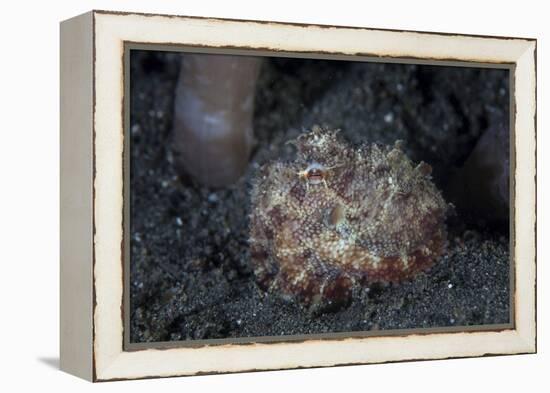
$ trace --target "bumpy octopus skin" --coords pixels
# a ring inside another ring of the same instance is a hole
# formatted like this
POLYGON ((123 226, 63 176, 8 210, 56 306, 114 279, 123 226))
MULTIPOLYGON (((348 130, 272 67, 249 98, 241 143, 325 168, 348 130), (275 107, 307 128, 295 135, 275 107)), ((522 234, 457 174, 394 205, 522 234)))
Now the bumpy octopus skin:
POLYGON ((252 206, 250 234, 251 259, 257 283, 263 290, 298 300, 304 306, 348 304, 355 288, 375 282, 397 282, 408 279, 432 266, 445 251, 446 241, 445 217, 448 209, 446 203, 430 179, 431 167, 423 162, 415 166, 402 151, 399 140, 393 147, 370 144, 354 149, 338 137, 338 132, 314 127, 312 131, 301 135, 293 143, 298 150, 294 162, 275 162, 262 166, 254 183, 251 195, 252 206))

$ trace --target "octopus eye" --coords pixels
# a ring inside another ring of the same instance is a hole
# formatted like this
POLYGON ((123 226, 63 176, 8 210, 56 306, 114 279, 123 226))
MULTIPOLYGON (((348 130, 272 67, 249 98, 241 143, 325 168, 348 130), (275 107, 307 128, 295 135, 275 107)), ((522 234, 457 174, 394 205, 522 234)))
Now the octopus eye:
POLYGON ((323 180, 324 176, 323 171, 319 169, 315 168, 308 171, 306 175, 309 180, 315 180, 319 181, 323 180))
POLYGON ((305 170, 298 172, 299 177, 307 181, 307 184, 319 184, 323 183, 327 186, 325 178, 326 178, 326 167, 320 164, 316 163, 311 163, 305 170))

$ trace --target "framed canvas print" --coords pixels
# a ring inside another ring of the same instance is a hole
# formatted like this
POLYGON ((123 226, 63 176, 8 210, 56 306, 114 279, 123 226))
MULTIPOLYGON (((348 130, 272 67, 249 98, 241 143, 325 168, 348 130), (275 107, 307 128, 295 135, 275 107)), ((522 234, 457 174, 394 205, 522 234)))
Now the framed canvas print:
POLYGON ((530 353, 536 352, 536 192, 536 40, 345 27, 94 11, 61 23, 61 369, 89 380, 98 381, 432 359, 530 353))

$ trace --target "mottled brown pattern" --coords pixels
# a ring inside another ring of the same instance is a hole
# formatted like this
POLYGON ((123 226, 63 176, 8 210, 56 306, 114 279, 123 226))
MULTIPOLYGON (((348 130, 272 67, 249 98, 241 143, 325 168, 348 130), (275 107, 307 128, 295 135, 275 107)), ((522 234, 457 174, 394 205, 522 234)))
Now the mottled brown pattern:
POLYGON ((303 134, 292 142, 298 150, 294 162, 274 162, 261 168, 252 191, 251 238, 251 258, 257 280, 262 289, 290 298, 295 298, 306 306, 322 307, 346 304, 350 301, 355 287, 375 282, 398 282, 430 267, 445 251, 446 239, 445 218, 448 206, 430 179, 431 166, 422 162, 416 166, 403 154, 399 140, 391 147, 372 144, 353 149, 338 136, 338 132, 315 127, 311 132, 303 134))

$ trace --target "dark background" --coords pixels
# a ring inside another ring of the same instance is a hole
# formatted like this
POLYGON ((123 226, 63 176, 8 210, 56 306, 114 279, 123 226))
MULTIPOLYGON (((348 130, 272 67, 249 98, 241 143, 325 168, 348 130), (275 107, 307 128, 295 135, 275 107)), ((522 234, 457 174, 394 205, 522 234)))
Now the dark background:
POLYGON ((388 329, 478 325, 510 322, 510 275, 508 218, 493 220, 490 210, 485 216, 460 208, 448 219, 449 251, 430 271, 418 275, 414 280, 397 285, 374 285, 364 289, 347 309, 311 316, 298 305, 258 291, 249 262, 248 247, 248 222, 250 181, 259 166, 271 160, 292 157, 293 149, 284 143, 315 124, 342 129, 342 135, 352 143, 373 142, 391 144, 398 139, 405 140, 405 152, 415 162, 423 160, 432 165, 434 181, 448 202, 454 202, 454 196, 447 189, 483 134, 496 127, 507 129, 509 118, 509 71, 496 69, 270 58, 263 62, 257 89, 254 128, 257 141, 246 173, 237 183, 222 189, 211 189, 201 186, 188 176, 177 176, 171 143, 174 90, 179 70, 179 54, 148 51, 131 51, 130 134, 131 140, 131 186, 130 334, 132 342, 141 342, 300 334, 388 329))

